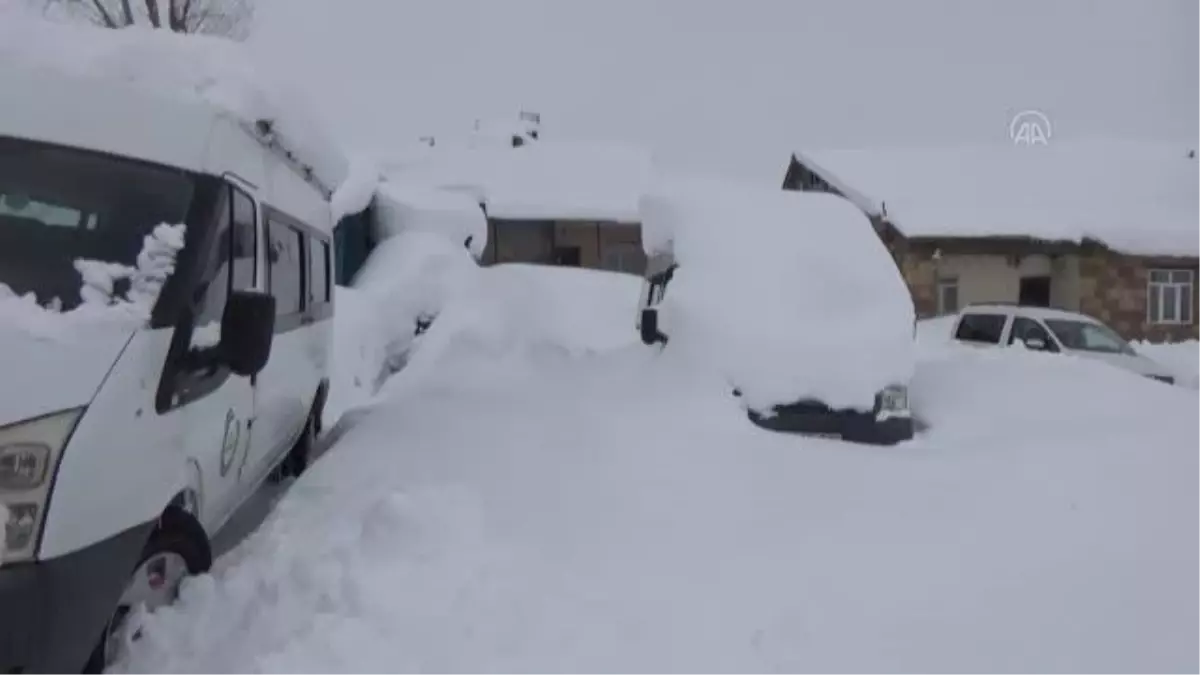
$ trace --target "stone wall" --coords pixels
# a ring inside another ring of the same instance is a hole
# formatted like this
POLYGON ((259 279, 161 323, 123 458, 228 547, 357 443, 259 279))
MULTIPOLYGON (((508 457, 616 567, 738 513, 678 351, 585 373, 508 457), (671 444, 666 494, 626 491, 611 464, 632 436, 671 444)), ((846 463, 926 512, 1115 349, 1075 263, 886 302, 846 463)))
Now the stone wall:
MULTIPOLYGON (((1099 319, 1130 340, 1143 339, 1158 342, 1200 338, 1200 326, 1197 322, 1200 307, 1195 286, 1192 297, 1192 321, 1187 324, 1149 324, 1147 310, 1149 269, 1192 269, 1194 279, 1200 280, 1200 266, 1195 259, 1155 258, 1123 255, 1097 246, 1083 246, 1076 254, 1060 255, 1057 260, 1078 268, 1070 271, 1071 284, 1060 286, 1059 305, 1099 319), (1060 295, 1069 291, 1073 297, 1066 298, 1060 295)), ((899 240, 887 243, 910 290, 918 318, 928 318, 936 315, 937 305, 936 292, 939 268, 927 246, 915 246, 899 240)), ((970 298, 964 293, 959 300, 966 303, 970 298)), ((943 254, 954 257, 957 253, 943 254)), ((1052 274, 1056 281, 1060 275, 1052 274)))
POLYGON ((1087 246, 1080 256, 1080 311, 1106 323, 1127 339, 1144 339, 1157 342, 1198 338, 1197 314, 1200 310, 1193 287, 1192 302, 1192 321, 1188 324, 1150 324, 1147 319, 1147 294, 1148 273, 1150 269, 1193 269, 1193 279, 1197 278, 1198 265, 1196 259, 1151 258, 1122 255, 1099 247, 1087 246))

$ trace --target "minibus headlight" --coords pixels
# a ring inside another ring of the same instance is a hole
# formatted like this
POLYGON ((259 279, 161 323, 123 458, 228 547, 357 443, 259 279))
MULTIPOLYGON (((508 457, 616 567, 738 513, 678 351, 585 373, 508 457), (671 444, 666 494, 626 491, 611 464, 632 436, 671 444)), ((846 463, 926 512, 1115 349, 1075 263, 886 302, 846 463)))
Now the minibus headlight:
POLYGON ((0 490, 26 490, 38 487, 45 481, 51 449, 43 443, 26 443, 20 442, 0 447, 0 490))
POLYGON ((37 539, 45 513, 54 471, 61 453, 83 412, 83 407, 58 412, 13 424, 0 428, 0 507, 0 515, 5 515, 4 543, 0 550, 0 560, 6 561, 31 559, 38 545, 37 539))

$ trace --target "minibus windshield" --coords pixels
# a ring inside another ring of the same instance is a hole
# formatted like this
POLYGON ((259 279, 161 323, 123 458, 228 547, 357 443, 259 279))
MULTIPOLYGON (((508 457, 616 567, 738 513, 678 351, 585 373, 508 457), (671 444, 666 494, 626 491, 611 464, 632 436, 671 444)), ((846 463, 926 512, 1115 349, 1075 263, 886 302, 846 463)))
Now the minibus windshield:
POLYGON ((90 260, 135 267, 146 236, 159 224, 183 224, 192 196, 194 181, 188 172, 95 152, 0 136, 0 296, 33 294, 40 305, 65 312, 81 304, 82 278, 75 261, 90 260))

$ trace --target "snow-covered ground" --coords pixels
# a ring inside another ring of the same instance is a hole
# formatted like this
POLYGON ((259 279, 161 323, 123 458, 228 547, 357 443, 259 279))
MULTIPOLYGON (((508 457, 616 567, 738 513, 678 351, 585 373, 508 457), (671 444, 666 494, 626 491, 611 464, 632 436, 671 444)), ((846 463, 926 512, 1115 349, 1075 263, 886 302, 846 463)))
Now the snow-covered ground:
POLYGON ((1193 671, 1197 669, 1197 392, 1164 386, 1100 364, 1016 351, 968 351, 924 341, 911 402, 932 428, 910 444, 878 449, 774 434, 751 426, 721 377, 703 363, 640 346, 633 329, 637 279, 604 273, 501 266, 481 271, 454 293, 401 370, 325 456, 297 481, 261 529, 220 561, 212 575, 188 583, 179 602, 153 616, 126 669, 143 672, 582 671, 1193 671))

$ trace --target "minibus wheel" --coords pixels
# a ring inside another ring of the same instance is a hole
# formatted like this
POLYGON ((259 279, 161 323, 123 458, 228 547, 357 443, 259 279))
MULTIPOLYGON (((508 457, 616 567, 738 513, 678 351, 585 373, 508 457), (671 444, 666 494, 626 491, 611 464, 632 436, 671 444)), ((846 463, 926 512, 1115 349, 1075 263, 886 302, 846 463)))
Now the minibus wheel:
POLYGON ((149 539, 111 618, 106 625, 84 669, 83 673, 100 673, 115 663, 128 644, 140 637, 140 628, 131 615, 140 607, 152 611, 174 601, 184 577, 205 573, 212 567, 212 555, 207 536, 199 522, 191 515, 177 507, 169 507, 164 513, 149 539))
POLYGON ((275 473, 279 479, 290 477, 299 477, 309 465, 316 447, 319 430, 319 414, 314 409, 306 420, 304 428, 295 444, 281 463, 275 473))

